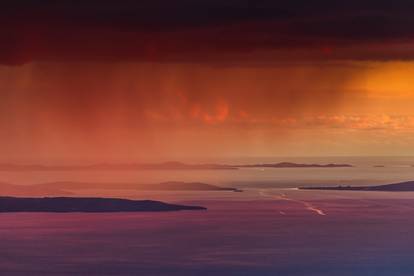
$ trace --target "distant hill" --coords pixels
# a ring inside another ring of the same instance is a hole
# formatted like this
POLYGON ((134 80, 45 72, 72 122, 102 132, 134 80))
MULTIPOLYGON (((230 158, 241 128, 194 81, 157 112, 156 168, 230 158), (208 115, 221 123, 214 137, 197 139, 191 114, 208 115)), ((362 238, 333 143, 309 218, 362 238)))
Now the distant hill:
POLYGON ((209 184, 198 182, 166 182, 154 184, 122 183, 110 183, 88 182, 49 182, 51 183, 46 183, 30 185, 17 185, 5 183, 0 183, 0 196, 27 196, 31 197, 50 196, 70 196, 76 194, 76 191, 88 189, 105 190, 125 190, 148 191, 225 191, 242 192, 238 189, 229 187, 221 187, 209 184))
POLYGON ((45 187, 34 185, 17 185, 6 183, 0 183, 0 195, 5 196, 3 195, 12 196, 66 196, 74 194, 72 193, 52 186, 50 187, 45 187))
POLYGON ((9 164, 0 164, 0 171, 66 171, 89 170, 158 170, 233 170, 238 168, 230 165, 212 164, 187 164, 179 162, 165 162, 161 163, 135 164, 104 164, 82 165, 31 165, 9 164))
POLYGON ((67 190, 97 189, 115 189, 130 190, 153 191, 232 191, 239 192, 242 191, 235 188, 225 187, 221 187, 209 184, 198 182, 166 182, 154 184, 121 183, 97 183, 75 182, 51 182, 53 183, 38 184, 33 186, 40 188, 52 189, 67 190))
POLYGON ((405 182, 390 184, 374 186, 347 186, 325 187, 301 187, 298 189, 311 190, 333 190, 354 191, 402 191, 400 192, 407 191, 414 191, 414 181, 408 181, 410 182, 405 182))
POLYGON ((181 169, 198 170, 233 170, 238 168, 236 166, 219 164, 186 164, 181 162, 177 162, 173 161, 173 162, 158 163, 152 164, 140 164, 137 166, 141 169, 172 169, 177 170, 181 169))
POLYGON ((206 207, 170 204, 158 201, 144 200, 132 200, 109 198, 81 198, 71 197, 29 198, 7 197, 0 197, 0 212, 143 212, 141 211, 149 212, 191 210, 206 210, 206 207))

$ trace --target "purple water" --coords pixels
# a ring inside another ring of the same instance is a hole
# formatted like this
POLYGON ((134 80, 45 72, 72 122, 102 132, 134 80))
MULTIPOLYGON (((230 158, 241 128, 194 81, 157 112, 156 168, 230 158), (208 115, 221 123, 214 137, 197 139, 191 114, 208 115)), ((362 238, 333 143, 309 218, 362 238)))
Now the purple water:
POLYGON ((319 215, 297 201, 264 199, 258 200, 228 201, 205 201, 187 202, 207 206, 209 211, 190 211, 166 213, 75 214, 0 214, 0 235, 1 239, 0 270, 2 275, 219 275, 414 275, 414 264, 412 260, 414 253, 414 201, 410 199, 371 199, 367 201, 359 199, 314 199, 306 202, 324 211, 326 215, 319 215))
MULTIPOLYGON (((26 185, 45 182, 62 181, 128 182, 197 181, 244 188, 244 192, 147 192, 119 190, 103 191, 83 190, 81 195, 91 195, 162 200, 168 202, 208 206, 208 211, 195 211, 151 213, 83 214, 79 213, 65 214, 38 213, 0 214, 0 275, 253 275, 414 275, 414 193, 307 191, 284 189, 304 185, 335 185, 339 184, 362 185, 389 183, 414 179, 414 158, 376 158, 354 159, 344 158, 304 161, 325 163, 332 162, 357 164, 355 168, 315 169, 283 169, 267 170, 249 169, 233 171, 166 171, 116 172, 0 172, 0 181, 26 185), (372 166, 384 164, 380 169, 372 166)), ((246 163, 261 161, 266 162, 273 160, 247 160, 246 163)))

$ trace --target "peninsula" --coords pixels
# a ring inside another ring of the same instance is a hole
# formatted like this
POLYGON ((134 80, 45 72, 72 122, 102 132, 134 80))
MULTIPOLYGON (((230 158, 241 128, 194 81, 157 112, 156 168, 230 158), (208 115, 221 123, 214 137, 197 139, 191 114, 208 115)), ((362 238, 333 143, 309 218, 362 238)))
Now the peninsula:
POLYGON ((158 201, 146 200, 132 200, 112 198, 93 198, 71 197, 54 197, 34 198, 12 197, 0 197, 0 212, 56 212, 60 213, 75 212, 152 212, 169 211, 192 210, 206 210, 206 207, 170 204, 158 201))
POLYGON ((328 190, 349 191, 388 191, 393 192, 391 191, 400 192, 409 192, 414 191, 414 181, 410 181, 406 182, 403 182, 383 185, 371 186, 346 186, 324 187, 299 187, 299 189, 306 190, 328 190))

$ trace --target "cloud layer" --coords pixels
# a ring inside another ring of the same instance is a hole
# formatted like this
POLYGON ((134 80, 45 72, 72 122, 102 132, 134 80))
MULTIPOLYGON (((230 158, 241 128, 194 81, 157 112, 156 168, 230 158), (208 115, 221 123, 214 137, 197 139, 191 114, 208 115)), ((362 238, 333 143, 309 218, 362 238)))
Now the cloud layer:
POLYGON ((410 1, 401 0, 391 1, 311 1, 300 0, 292 1, 191 1, 185 0, 163 1, 117 1, 113 0, 76 2, 63 0, 59 1, 16 1, 2 4, 0 11, 0 54, 0 62, 9 65, 18 65, 33 61, 136 61, 238 63, 248 60, 253 63, 284 62, 311 60, 354 59, 386 60, 414 58, 413 44, 414 34, 414 4, 410 1))

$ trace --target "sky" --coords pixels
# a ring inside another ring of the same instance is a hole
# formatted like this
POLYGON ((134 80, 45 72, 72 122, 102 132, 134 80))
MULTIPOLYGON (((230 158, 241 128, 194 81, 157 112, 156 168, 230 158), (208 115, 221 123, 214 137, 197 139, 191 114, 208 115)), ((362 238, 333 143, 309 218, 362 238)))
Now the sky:
POLYGON ((159 0, 43 1, 25 0, 0 4, 0 142, 3 162, 44 162, 80 160, 105 161, 178 160, 199 157, 366 155, 414 155, 414 26, 414 2, 405 0, 385 1, 350 1, 297 0, 287 1, 159 0))

